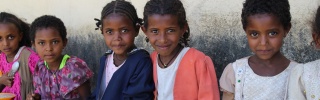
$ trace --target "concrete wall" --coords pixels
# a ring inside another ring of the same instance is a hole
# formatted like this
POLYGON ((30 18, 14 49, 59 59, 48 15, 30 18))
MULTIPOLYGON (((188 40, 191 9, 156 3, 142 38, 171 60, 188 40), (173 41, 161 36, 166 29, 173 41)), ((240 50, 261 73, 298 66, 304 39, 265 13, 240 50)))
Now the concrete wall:
MULTIPOLYGON (((186 9, 188 21, 191 29, 191 46, 196 48, 208 55, 213 59, 218 77, 220 76, 224 67, 229 63, 235 61, 235 60, 252 54, 248 46, 244 31, 243 32, 240 17, 243 0, 182 0, 186 9)), ((22 0, 2 0, 0 4, 0 11, 4 11, 12 13, 30 23, 37 17, 46 14, 54 15, 62 19, 68 29, 68 34, 69 42, 65 51, 67 53, 71 55, 75 55, 85 60, 93 71, 97 72, 99 58, 107 49, 102 36, 99 31, 94 30, 95 24, 94 18, 100 18, 100 12, 105 4, 112 0, 22 0)), ((320 0, 289 0, 291 6, 292 22, 292 28, 289 35, 286 37, 284 45, 282 49, 283 54, 289 58, 298 62, 308 62, 319 58, 319 52, 315 51, 309 44, 311 41, 310 23, 316 9, 320 4, 320 0)), ((144 41, 144 35, 142 31, 136 39, 136 43, 138 47, 146 48, 148 51, 152 51, 151 45, 144 41)), ((143 8, 147 0, 130 0, 137 9, 138 15, 142 17, 143 8)), ((94 77, 93 82, 97 79, 94 77)))

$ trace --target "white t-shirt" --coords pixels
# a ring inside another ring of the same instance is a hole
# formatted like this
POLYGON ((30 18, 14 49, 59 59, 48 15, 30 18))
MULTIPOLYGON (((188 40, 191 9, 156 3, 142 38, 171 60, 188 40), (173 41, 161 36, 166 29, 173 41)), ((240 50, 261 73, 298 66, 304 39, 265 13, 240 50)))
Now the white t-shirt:
POLYGON ((173 95, 173 90, 175 78, 177 70, 181 61, 183 57, 190 48, 188 47, 186 47, 182 49, 182 50, 171 65, 166 68, 161 68, 158 64, 158 60, 156 61, 157 65, 157 69, 158 87, 158 100, 174 100, 173 95))

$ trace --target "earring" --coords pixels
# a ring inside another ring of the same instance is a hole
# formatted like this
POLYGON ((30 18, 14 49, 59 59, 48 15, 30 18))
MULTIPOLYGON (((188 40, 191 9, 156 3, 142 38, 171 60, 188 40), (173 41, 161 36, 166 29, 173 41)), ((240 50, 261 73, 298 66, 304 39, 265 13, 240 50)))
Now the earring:
POLYGON ((148 37, 145 37, 145 41, 148 42, 149 42, 149 41, 148 37))

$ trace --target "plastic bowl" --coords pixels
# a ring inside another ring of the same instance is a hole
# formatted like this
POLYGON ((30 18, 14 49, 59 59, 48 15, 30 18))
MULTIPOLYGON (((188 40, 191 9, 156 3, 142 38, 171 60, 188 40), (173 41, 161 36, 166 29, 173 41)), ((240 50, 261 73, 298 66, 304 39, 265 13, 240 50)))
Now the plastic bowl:
POLYGON ((14 99, 16 95, 11 93, 0 93, 0 100, 14 100, 14 99))

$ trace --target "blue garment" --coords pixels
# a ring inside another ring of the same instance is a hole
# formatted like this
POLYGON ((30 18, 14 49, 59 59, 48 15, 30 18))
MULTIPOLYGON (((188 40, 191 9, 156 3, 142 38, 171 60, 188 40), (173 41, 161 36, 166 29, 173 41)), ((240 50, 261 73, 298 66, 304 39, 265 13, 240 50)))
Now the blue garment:
MULTIPOLYGON (((102 99, 98 99, 101 100, 153 100, 154 98, 153 92, 155 88, 153 80, 152 67, 152 62, 148 52, 146 50, 140 49, 134 49, 134 50, 130 52, 126 61, 113 75, 108 85, 103 94, 102 99)), ((101 88, 101 83, 106 83, 101 81, 104 73, 106 60, 108 55, 113 53, 112 52, 112 51, 108 53, 101 57, 100 62, 100 66, 98 74, 98 78, 95 91, 93 92, 91 97, 88 99, 93 100, 97 100, 99 96, 101 88)))

